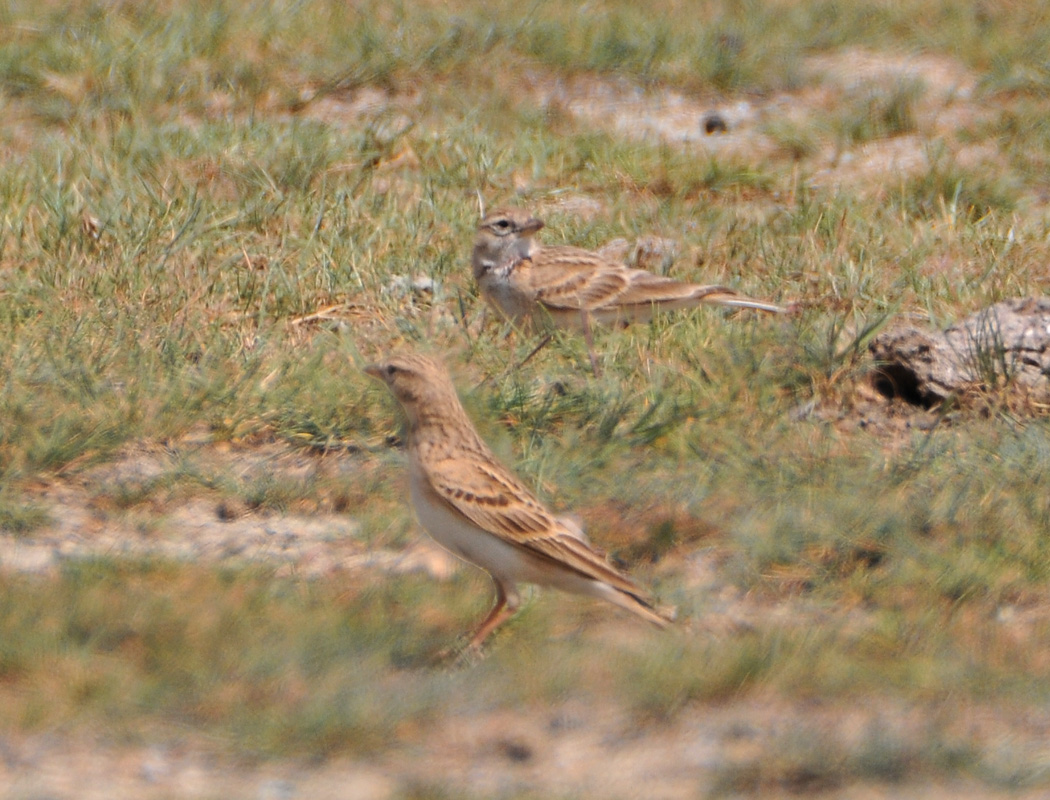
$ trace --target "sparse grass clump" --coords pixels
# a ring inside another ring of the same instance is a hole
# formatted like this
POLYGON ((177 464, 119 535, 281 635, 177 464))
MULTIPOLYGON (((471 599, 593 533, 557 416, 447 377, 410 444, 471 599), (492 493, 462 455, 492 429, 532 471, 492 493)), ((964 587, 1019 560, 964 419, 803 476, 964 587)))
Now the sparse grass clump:
POLYGON ((925 172, 902 184, 894 199, 903 211, 909 215, 930 218, 960 219, 968 221, 979 221, 992 214, 1001 215, 1012 211, 1018 203, 1018 182, 992 163, 968 169, 962 167, 951 157, 933 147, 929 153, 930 165, 925 172))
POLYGON ((887 90, 880 85, 861 86, 851 92, 847 105, 841 112, 835 124, 839 137, 845 144, 854 145, 877 139, 896 136, 913 132, 917 128, 916 105, 926 89, 920 82, 903 80, 887 90))
POLYGON ((51 520, 51 516, 47 509, 37 504, 23 502, 9 498, 0 499, 0 530, 16 537, 24 536, 48 524, 51 520))
POLYGON ((15 580, 5 591, 1 623, 4 631, 0 669, 6 686, 3 725, 38 729, 78 715, 101 716, 131 735, 140 723, 159 720, 195 725, 235 739, 250 750, 278 752, 369 751, 386 743, 401 718, 426 716, 426 709, 437 697, 406 673, 397 679, 390 669, 389 603, 370 588, 321 587, 276 580, 265 572, 212 570, 163 564, 118 564, 99 561, 73 565, 55 581, 15 580), (36 620, 37 632, 30 636, 24 629, 28 617, 36 620), (360 613, 375 601, 374 613, 360 613))

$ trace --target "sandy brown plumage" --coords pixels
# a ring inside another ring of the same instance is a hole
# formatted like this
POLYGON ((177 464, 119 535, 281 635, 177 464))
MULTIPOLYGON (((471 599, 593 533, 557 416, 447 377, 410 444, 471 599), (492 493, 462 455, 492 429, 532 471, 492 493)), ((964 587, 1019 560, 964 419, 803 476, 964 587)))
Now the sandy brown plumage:
POLYGON ((669 621, 633 582, 610 565, 603 555, 592 547, 572 521, 554 516, 534 494, 497 460, 468 419, 447 372, 437 360, 419 354, 397 355, 364 369, 367 373, 385 382, 404 408, 408 419, 411 496, 421 524, 436 541, 457 556, 489 572, 496 586, 497 603, 473 635, 471 646, 476 647, 517 610, 520 601, 516 586, 521 581, 551 586, 570 592, 598 597, 614 603, 661 627, 669 621))
POLYGON ((521 209, 494 209, 479 224, 472 255, 473 274, 483 297, 505 316, 519 323, 533 323, 548 319, 560 327, 586 327, 589 321, 616 322, 645 321, 655 312, 691 307, 706 303, 780 313, 784 311, 780 306, 748 297, 728 287, 687 283, 607 260, 596 253, 572 246, 548 246, 535 241, 534 236, 545 224, 521 209))

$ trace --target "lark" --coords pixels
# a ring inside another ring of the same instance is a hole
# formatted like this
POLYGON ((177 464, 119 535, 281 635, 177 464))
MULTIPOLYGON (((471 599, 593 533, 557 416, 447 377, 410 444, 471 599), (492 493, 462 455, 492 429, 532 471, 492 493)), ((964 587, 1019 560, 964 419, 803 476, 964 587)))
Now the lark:
POLYGON ((486 215, 479 224, 472 254, 473 275, 484 298, 505 316, 517 322, 533 322, 549 317, 558 327, 578 327, 593 319, 605 323, 647 321, 656 312, 691 307, 706 303, 778 313, 786 310, 775 304, 750 298, 728 287, 683 282, 607 260, 597 253, 573 246, 548 246, 536 241, 534 235, 544 227, 544 222, 521 209, 496 209, 486 215))
POLYGON ((471 637, 468 648, 477 651, 485 640, 520 608, 519 582, 550 586, 571 593, 599 598, 619 606, 660 627, 667 626, 671 617, 656 608, 648 596, 589 543, 576 521, 555 516, 525 485, 496 459, 467 416, 447 371, 439 361, 424 355, 415 353, 395 356, 364 368, 366 373, 386 383, 406 412, 411 499, 420 522, 433 539, 457 557, 486 571, 495 583, 496 603, 471 637))

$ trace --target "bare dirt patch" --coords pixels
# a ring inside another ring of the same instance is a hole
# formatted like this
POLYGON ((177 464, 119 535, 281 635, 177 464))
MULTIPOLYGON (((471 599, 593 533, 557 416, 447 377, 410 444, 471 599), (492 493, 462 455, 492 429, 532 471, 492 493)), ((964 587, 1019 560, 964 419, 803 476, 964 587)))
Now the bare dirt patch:
MULTIPOLYGON (((601 130, 629 139, 659 142, 696 151, 697 155, 755 163, 776 159, 793 159, 806 169, 814 186, 848 187, 855 191, 878 190, 887 179, 920 173, 931 167, 929 143, 945 146, 963 167, 1000 163, 1001 158, 994 147, 962 141, 960 134, 998 112, 978 97, 977 76, 959 62, 941 55, 881 53, 854 47, 837 53, 811 56, 804 62, 800 88, 764 95, 728 96, 715 93, 693 94, 662 87, 644 87, 624 77, 587 75, 559 76, 535 67, 523 71, 517 96, 557 118, 568 118, 582 127, 601 130), (862 115, 865 102, 880 103, 901 91, 911 91, 910 111, 914 116, 914 130, 853 143, 839 131, 846 108, 862 115)), ((379 140, 392 138, 420 121, 420 93, 396 93, 364 86, 315 92, 306 95, 297 114, 337 126, 373 127, 379 140)), ((384 168, 399 167, 415 155, 400 150, 383 161, 384 168)), ((579 209, 584 217, 594 213, 590 206, 579 209)))
POLYGON ((964 780, 949 781, 900 775, 930 758, 924 742, 931 733, 954 742, 962 758, 974 737, 1010 741, 996 764, 1008 784, 1011 767, 1048 759, 1044 724, 1021 718, 1027 734, 1019 737, 1018 726, 1003 727, 1000 712, 982 708, 967 709, 946 732, 938 706, 908 709, 887 704, 880 707, 828 708, 817 702, 788 705, 774 698, 760 698, 686 713, 676 723, 643 725, 608 710, 575 703, 551 709, 471 713, 442 719, 424 737, 408 733, 392 742, 383 755, 368 759, 289 759, 258 762, 225 754, 222 748, 172 730, 155 745, 119 745, 104 740, 52 735, 0 739, 0 781, 10 789, 4 797, 155 798, 171 797, 346 798, 377 800, 437 792, 472 797, 559 796, 644 797, 675 800, 707 796, 866 798, 1023 798, 1044 796, 1037 791, 997 790, 964 780), (869 778, 858 781, 844 779, 844 752, 867 753, 869 778))
POLYGON ((353 458, 320 458, 279 443, 257 445, 201 444, 190 441, 166 446, 146 444, 128 446, 117 460, 85 470, 74 479, 56 480, 39 485, 26 496, 47 512, 51 523, 29 535, 0 534, 0 569, 45 574, 59 568, 64 561, 89 558, 163 558, 183 561, 276 564, 278 574, 291 573, 309 577, 362 568, 407 572, 424 568, 439 577, 448 577, 452 561, 436 548, 424 545, 399 552, 370 548, 358 537, 359 527, 351 509, 336 512, 324 498, 313 504, 321 507, 302 512, 255 508, 228 493, 198 485, 224 473, 234 481, 265 477, 275 485, 294 484, 318 472, 370 470, 353 458))
POLYGON ((895 176, 918 174, 931 166, 927 144, 933 140, 948 145, 961 164, 971 166, 999 159, 994 148, 960 142, 959 133, 995 113, 976 98, 977 77, 958 62, 944 56, 877 53, 862 49, 850 49, 839 53, 809 57, 803 68, 804 84, 800 89, 763 96, 730 97, 713 94, 698 96, 663 88, 644 88, 626 79, 586 76, 547 78, 535 75, 529 80, 533 100, 538 106, 567 115, 584 126, 605 130, 619 136, 692 148, 702 155, 756 162, 788 156, 796 159, 810 172, 813 185, 848 187, 862 191, 895 176), (877 137, 854 145, 835 130, 843 108, 875 100, 914 85, 914 133, 877 137))

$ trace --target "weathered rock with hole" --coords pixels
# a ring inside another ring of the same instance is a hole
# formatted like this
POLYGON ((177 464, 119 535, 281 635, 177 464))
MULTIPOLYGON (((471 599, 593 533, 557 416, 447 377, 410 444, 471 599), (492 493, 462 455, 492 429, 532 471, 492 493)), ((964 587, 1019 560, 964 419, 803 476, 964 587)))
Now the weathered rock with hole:
POLYGON ((875 378, 876 385, 883 393, 899 396, 911 402, 929 407, 949 397, 970 391, 1003 388, 1023 393, 1028 399, 1043 403, 1050 400, 1050 298, 1023 298, 999 303, 970 316, 942 332, 923 330, 912 326, 896 328, 876 337, 870 348, 879 366, 875 378))

